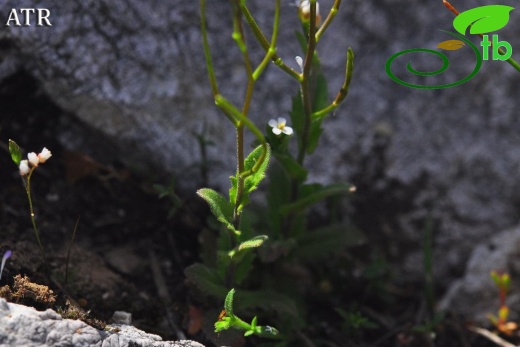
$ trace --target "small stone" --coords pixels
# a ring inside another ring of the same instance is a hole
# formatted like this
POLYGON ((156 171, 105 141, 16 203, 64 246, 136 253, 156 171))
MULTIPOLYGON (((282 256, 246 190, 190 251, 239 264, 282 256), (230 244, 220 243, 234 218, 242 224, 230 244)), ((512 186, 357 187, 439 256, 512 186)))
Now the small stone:
POLYGON ((130 325, 132 320, 132 314, 124 311, 115 311, 111 319, 114 323, 116 323, 130 325))

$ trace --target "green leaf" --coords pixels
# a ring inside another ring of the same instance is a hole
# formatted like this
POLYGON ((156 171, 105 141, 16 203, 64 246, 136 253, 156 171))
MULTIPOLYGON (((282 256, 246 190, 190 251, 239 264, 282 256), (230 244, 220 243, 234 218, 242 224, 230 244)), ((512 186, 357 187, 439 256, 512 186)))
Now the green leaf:
MULTIPOLYGON (((254 173, 246 178, 244 184, 244 188, 245 194, 249 195, 252 191, 256 189, 265 176, 265 173, 267 169, 269 164, 271 151, 269 145, 267 145, 267 151, 263 161, 257 172, 254 173)), ((262 146, 258 146, 246 159, 244 165, 245 170, 247 171, 252 169, 260 158, 263 151, 262 146)))
POLYGON ((13 140, 9 139, 9 151, 11 155, 11 157, 14 163, 15 163, 18 167, 22 159, 22 153, 20 148, 13 140))
POLYGON ((243 310, 255 308, 262 308, 263 310, 277 312, 280 316, 294 321, 294 327, 303 324, 303 320, 294 301, 290 297, 271 291, 266 290, 256 291, 247 291, 241 290, 236 293, 235 310, 243 310))
POLYGON ((235 259, 241 258, 235 262, 236 265, 234 273, 234 280, 235 284, 240 285, 248 276, 254 268, 254 260, 257 256, 252 252, 241 252, 244 254, 239 257, 235 257, 235 259))
POLYGON ((233 206, 219 193, 211 189, 207 188, 202 188, 197 191, 197 194, 205 200, 207 201, 214 216, 230 230, 236 233, 239 233, 239 231, 235 230, 232 220, 233 220, 233 206))
POLYGON ((509 22, 509 14, 514 8, 509 6, 501 5, 488 5, 474 8, 461 13, 453 20, 453 25, 456 30, 463 35, 465 35, 466 29, 470 26, 470 34, 483 34, 498 30, 504 27, 509 22))
POLYGON ((310 155, 314 152, 318 145, 319 144, 319 140, 323 131, 321 124, 323 117, 319 119, 312 121, 310 128, 309 138, 308 145, 306 151, 306 153, 310 155))
POLYGON ((227 291, 228 291, 224 285, 222 280, 215 269, 210 268, 202 264, 197 263, 192 265, 185 269, 185 274, 188 279, 192 282, 203 292, 213 297, 220 299, 220 300, 226 296, 227 291))
POLYGON ((275 161, 275 163, 271 166, 269 183, 267 189, 267 215, 263 217, 268 223, 270 234, 275 239, 279 238, 282 233, 283 217, 279 212, 279 207, 290 201, 291 195, 291 181, 280 163, 275 161))
POLYGON ((309 260, 324 258, 339 252, 346 248, 358 246, 366 242, 366 238, 360 230, 350 225, 336 224, 307 232, 303 234, 297 240, 298 246, 294 249, 298 257, 309 260))
POLYGON ((259 247, 268 239, 268 235, 259 235, 247 241, 241 243, 238 247, 238 251, 239 251, 250 248, 255 248, 259 247))
POLYGON ((323 74, 319 73, 316 78, 315 94, 314 97, 313 112, 320 110, 328 106, 329 102, 328 101, 329 96, 328 95, 328 87, 326 78, 323 74))
POLYGON ((325 187, 321 187, 304 196, 295 202, 285 205, 280 208, 280 213, 282 214, 295 213, 300 212, 305 209, 313 205, 318 202, 330 197, 349 193, 353 187, 352 185, 343 183, 339 183, 337 184, 333 184, 325 187))
POLYGON ((230 317, 234 317, 233 308, 233 302, 235 291, 234 287, 233 289, 230 290, 226 296, 225 302, 224 304, 224 308, 226 312, 226 315, 230 317))
POLYGON ((239 260, 233 258, 236 258, 234 257, 238 256, 245 251, 250 250, 250 249, 260 247, 268 238, 268 236, 264 235, 261 235, 257 236, 252 238, 252 239, 245 241, 241 243, 236 247, 228 253, 231 258, 234 259, 235 262, 239 260))
POLYGON ((308 172, 305 168, 296 161, 293 157, 288 154, 284 153, 273 153, 278 162, 282 165, 283 169, 287 172, 290 177, 298 181, 302 182, 306 180, 308 172))
POLYGON ((263 263, 272 263, 278 260, 279 258, 284 257, 291 253, 296 246, 296 241, 292 238, 287 239, 279 240, 272 241, 268 243, 263 247, 258 250, 258 254, 260 258, 263 263))
POLYGON ((305 115, 301 92, 300 89, 294 98, 293 96, 292 104, 292 108, 290 112, 291 123, 297 138, 298 142, 298 148, 302 147, 301 146, 302 136, 303 132, 305 115))
POLYGON ((296 31, 295 34, 300 45, 302 49, 303 54, 304 53, 307 51, 308 43, 307 44, 307 39, 303 33, 299 31, 296 31))
MULTIPOLYGON (((314 99, 313 106, 313 112, 315 112, 325 108, 329 105, 328 98, 328 91, 327 80, 323 74, 319 73, 316 78, 316 82, 314 99)), ((311 155, 315 150, 319 144, 319 140, 323 131, 321 123, 324 117, 320 117, 318 120, 314 120, 311 124, 309 136, 309 140, 306 152, 311 155)))
POLYGON ((272 327, 268 326, 261 326, 261 329, 260 336, 265 336, 267 337, 272 336, 270 337, 275 336, 279 334, 278 330, 272 327))
MULTIPOLYGON (((251 192, 255 190, 263 179, 269 163, 271 151, 269 145, 267 145, 267 151, 262 163, 258 169, 258 171, 245 178, 244 183, 244 189, 241 203, 238 208, 238 211, 242 211, 243 207, 250 202, 249 196, 251 192)), ((258 146, 247 157, 244 162, 244 171, 252 170, 256 163, 259 161, 264 150, 262 146, 258 146)), ((236 176, 230 177, 232 184, 232 186, 229 192, 231 204, 236 204, 238 180, 239 172, 236 176)))
POLYGON ((214 327, 215 325, 215 332, 217 333, 228 329, 231 328, 231 319, 228 317, 224 317, 222 320, 215 322, 214 327))

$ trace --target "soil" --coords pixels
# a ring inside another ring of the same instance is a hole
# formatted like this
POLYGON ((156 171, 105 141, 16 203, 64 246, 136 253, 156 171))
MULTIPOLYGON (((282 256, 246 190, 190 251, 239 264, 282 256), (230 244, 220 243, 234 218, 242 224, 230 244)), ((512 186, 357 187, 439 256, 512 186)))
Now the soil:
MULTIPOLYGON (((31 298, 14 300, 42 309, 49 307, 62 312, 79 311, 79 316, 101 326, 110 320, 115 310, 132 313, 132 324, 148 332, 158 334, 166 340, 180 339, 180 330, 188 338, 210 346, 223 343, 223 338, 209 332, 221 309, 210 306, 198 296, 184 276, 184 269, 199 260, 199 237, 206 224, 209 209, 192 193, 181 193, 182 205, 172 218, 168 217, 172 207, 170 199, 159 199, 153 184, 160 182, 167 185, 169 178, 159 173, 140 176, 116 159, 121 155, 104 138, 49 101, 33 79, 22 72, 5 80, 0 86, 0 214, 0 254, 12 249, 13 255, 7 262, 0 284, 12 286, 16 275, 26 275, 35 283, 49 287, 56 296, 56 302, 42 302, 31 298), (7 145, 9 139, 13 139, 27 152, 39 152, 45 146, 53 152, 49 161, 36 169, 31 181, 31 187, 36 219, 48 266, 43 263, 31 223, 28 201, 18 170, 11 160, 7 145), (64 148, 60 140, 72 129, 90 139, 88 147, 64 148)), ((447 316, 437 322, 428 316, 421 283, 396 283, 383 263, 373 268, 372 276, 358 277, 356 273, 374 263, 372 249, 384 249, 384 245, 371 243, 336 258, 325 264, 309 265, 306 271, 334 274, 338 261, 352 263, 352 273, 335 276, 316 285, 322 295, 309 298, 308 307, 313 324, 305 334, 319 346, 462 346, 481 347, 497 345, 469 330, 467 320, 447 316), (352 318, 348 326, 334 308, 341 308, 345 313, 354 307, 376 325, 371 327, 352 318)), ((234 339, 234 346, 260 344, 258 339, 234 339)), ((509 337, 513 342, 518 343, 518 337, 509 337)))

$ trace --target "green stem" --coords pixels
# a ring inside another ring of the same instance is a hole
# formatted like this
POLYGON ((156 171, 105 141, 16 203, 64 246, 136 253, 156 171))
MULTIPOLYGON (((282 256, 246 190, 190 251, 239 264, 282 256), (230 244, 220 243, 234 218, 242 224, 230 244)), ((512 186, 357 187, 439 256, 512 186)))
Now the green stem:
MULTIPOLYGON (((244 118, 247 118, 254 85, 254 80, 252 76, 252 70, 250 58, 248 52, 241 20, 240 0, 236 0, 233 4, 233 30, 232 37, 236 42, 243 56, 244 64, 246 70, 247 82, 246 92, 242 109, 241 114, 244 118)), ((240 177, 240 173, 244 171, 244 124, 242 120, 239 120, 236 129, 237 170, 238 179, 237 180, 237 189, 234 210, 233 223, 236 230, 240 230, 240 219, 239 207, 242 202, 244 190, 244 179, 240 177)))
POLYGON ((276 47, 278 35, 279 26, 280 10, 280 0, 276 0, 275 11, 275 15, 273 27, 273 32, 271 40, 270 46, 267 50, 263 60, 262 61, 253 74, 253 79, 256 81, 274 55, 276 54, 276 47))
POLYGON ((352 77, 354 62, 354 54, 353 50, 349 46, 347 53, 346 71, 344 83, 343 84, 334 101, 328 106, 321 110, 317 111, 312 114, 312 119, 317 120, 323 117, 338 107, 345 98, 347 96, 352 77))
POLYGON ((30 180, 33 172, 36 167, 32 167, 28 175, 26 180, 24 180, 25 185, 25 189, 27 194, 29 205, 30 211, 30 215, 33 228, 44 264, 47 270, 48 270, 48 268, 44 250, 41 242, 35 220, 35 215, 33 207, 31 192, 30 185, 30 180))
MULTIPOLYGON (((201 26, 201 30, 203 41, 203 47, 208 74, 213 95, 216 97, 219 93, 218 85, 216 79, 212 59, 211 53, 207 36, 206 17, 206 0, 200 0, 200 8, 201 26)), ((232 122, 235 127, 238 125, 238 120, 236 119, 230 114, 224 110, 223 111, 228 119, 232 122)))
POLYGON ((316 34, 316 41, 317 43, 335 17, 339 9, 340 3, 341 5, 341 0, 336 0, 327 17, 319 29, 316 34))
MULTIPOLYGON (((255 37, 266 53, 270 54, 269 53, 270 48, 272 47, 265 37, 263 33, 256 22, 248 9, 243 2, 241 4, 241 9, 245 19, 252 31, 255 37)), ((297 72, 284 63, 282 59, 276 54, 275 50, 272 54, 270 59, 282 70, 298 81, 301 81, 301 75, 297 72)))
POLYGON ((308 146, 311 122, 312 109, 311 92, 310 88, 311 70, 313 58, 316 47, 316 0, 310 0, 310 19, 308 29, 308 42, 301 83, 301 91, 304 110, 304 121, 301 145, 299 149, 297 160, 300 165, 302 165, 304 160, 307 147, 308 146))
POLYGON ((258 160, 255 164, 252 169, 241 173, 240 175, 242 178, 246 178, 254 173, 258 171, 264 160, 266 156, 267 152, 267 143, 263 134, 254 124, 253 122, 246 117, 231 103, 224 97, 219 94, 215 96, 215 102, 218 107, 225 110, 244 123, 244 124, 253 134, 261 143, 263 150, 261 155, 258 160))

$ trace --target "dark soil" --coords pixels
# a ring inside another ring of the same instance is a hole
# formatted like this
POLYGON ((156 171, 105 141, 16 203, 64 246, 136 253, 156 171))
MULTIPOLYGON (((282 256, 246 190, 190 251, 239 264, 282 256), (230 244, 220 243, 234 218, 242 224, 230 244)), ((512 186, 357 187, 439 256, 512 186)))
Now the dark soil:
MULTIPOLYGON (((195 295, 184 275, 184 268, 199 260, 199 234, 205 226, 208 213, 206 206, 192 193, 181 193, 183 205, 173 218, 167 218, 172 206, 168 199, 160 199, 152 184, 168 182, 168 177, 158 173, 144 177, 137 176, 116 159, 122 155, 105 139, 50 102, 32 79, 22 72, 4 81, 0 87, 0 255, 10 249, 13 253, 5 268, 1 285, 11 285, 16 274, 28 275, 33 282, 48 286, 58 297, 52 308, 66 310, 67 300, 86 312, 91 319, 108 322, 115 310, 131 312, 134 325, 148 332, 159 334, 166 340, 179 339, 179 329, 189 338, 211 347, 217 337, 209 332, 221 307, 212 307, 195 295), (36 219, 48 264, 50 277, 46 272, 36 241, 29 214, 27 197, 18 171, 10 158, 7 145, 9 139, 13 139, 27 152, 39 152, 45 146, 54 154, 49 161, 36 169, 31 182, 36 219), (74 148, 64 148, 62 144, 72 129, 90 140, 84 147, 75 142, 74 148), (65 271, 69 248, 70 254, 68 277, 65 283, 65 271), (76 222, 77 228, 75 240, 70 248, 76 222)), ((423 293, 423 285, 419 283, 395 283, 383 260, 378 267, 374 259, 374 249, 384 250, 384 245, 369 244, 321 264, 309 265, 307 270, 325 276, 328 280, 313 284, 322 295, 309 298, 307 311, 312 325, 304 333, 319 346, 497 346, 468 329, 466 320, 448 316, 431 326, 423 293), (358 311, 374 323, 375 327, 347 325, 334 308, 358 311), (335 274, 338 263, 350 263, 351 273, 335 274), (371 276, 356 276, 360 269, 366 269, 373 266, 371 276)), ((47 305, 31 300, 23 302, 43 309, 47 305)), ((259 340, 249 339, 249 344, 256 345, 259 340)), ((237 339, 234 345, 239 346, 245 340, 237 339)))

